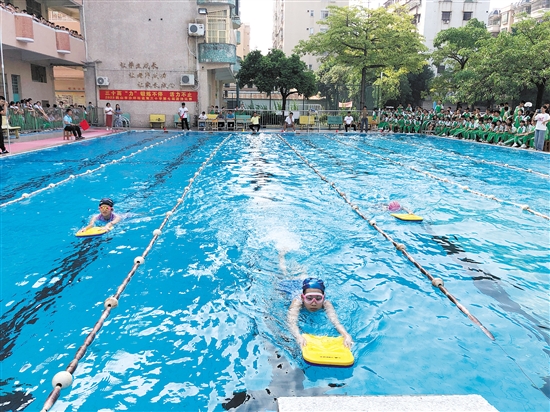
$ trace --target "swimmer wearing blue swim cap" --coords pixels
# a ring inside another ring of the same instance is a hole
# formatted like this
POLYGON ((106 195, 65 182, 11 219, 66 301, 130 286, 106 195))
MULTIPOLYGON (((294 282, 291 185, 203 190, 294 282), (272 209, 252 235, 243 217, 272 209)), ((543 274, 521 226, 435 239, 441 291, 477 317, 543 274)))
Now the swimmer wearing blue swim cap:
POLYGON ((323 309, 325 310, 328 318, 337 330, 344 338, 344 345, 349 348, 353 343, 351 337, 344 327, 339 321, 333 305, 325 299, 325 285, 322 279, 315 278, 308 278, 303 281, 302 288, 302 292, 301 296, 294 299, 289 309, 287 316, 287 321, 289 329, 295 338, 298 344, 303 347, 307 344, 306 339, 302 336, 298 327, 298 317, 301 310, 305 309, 309 312, 316 312, 323 309))
POLYGON ((83 230, 87 230, 95 226, 96 223, 102 223, 107 230, 111 230, 115 224, 120 221, 120 217, 113 212, 114 208, 114 202, 109 198, 102 198, 99 203, 99 209, 100 213, 92 218, 88 226, 83 230))

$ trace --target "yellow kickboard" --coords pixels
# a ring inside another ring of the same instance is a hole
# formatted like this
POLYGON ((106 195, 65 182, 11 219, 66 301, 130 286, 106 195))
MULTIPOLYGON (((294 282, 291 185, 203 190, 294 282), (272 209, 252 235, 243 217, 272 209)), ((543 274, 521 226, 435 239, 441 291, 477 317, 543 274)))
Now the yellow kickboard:
POLYGON ((414 214, 392 214, 390 215, 400 220, 409 221, 421 221, 424 219, 423 218, 414 214))
POLYGON ((78 237, 89 237, 102 235, 108 232, 108 231, 109 230, 104 227, 93 227, 87 230, 82 229, 76 233, 77 238, 78 237))
POLYGON ((302 354, 305 361, 311 364, 320 365, 346 367, 352 366, 354 363, 354 357, 350 350, 343 343, 344 339, 342 336, 338 337, 317 336, 308 334, 303 334, 303 337, 307 340, 307 345, 302 348, 302 354))

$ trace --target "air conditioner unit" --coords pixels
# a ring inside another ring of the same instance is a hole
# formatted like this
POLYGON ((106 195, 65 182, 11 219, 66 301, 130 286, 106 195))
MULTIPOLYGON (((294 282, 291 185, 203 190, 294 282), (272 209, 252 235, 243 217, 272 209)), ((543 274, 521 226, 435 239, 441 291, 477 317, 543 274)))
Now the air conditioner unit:
POLYGON ((98 76, 96 79, 96 85, 99 86, 107 86, 109 85, 109 81, 108 77, 102 77, 98 76))
POLYGON ((194 74, 183 74, 182 76, 181 74, 180 85, 194 85, 195 83, 195 78, 194 74))
POLYGON ((189 22, 188 31, 189 36, 202 37, 205 35, 205 26, 204 24, 190 23, 189 22))

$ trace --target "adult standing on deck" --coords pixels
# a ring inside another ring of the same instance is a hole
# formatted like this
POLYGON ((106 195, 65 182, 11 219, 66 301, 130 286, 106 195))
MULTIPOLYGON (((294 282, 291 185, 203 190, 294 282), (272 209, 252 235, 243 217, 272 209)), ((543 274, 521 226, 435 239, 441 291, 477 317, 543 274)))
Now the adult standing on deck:
POLYGON ((3 117, 6 113, 6 102, 4 96, 0 96, 0 130, 2 130, 2 133, 0 137, 0 146, 1 154, 7 154, 9 153, 6 148, 4 142, 3 132, 2 127, 2 123, 3 117))
POLYGON ((182 128, 183 131, 184 129, 184 124, 189 132, 189 129, 190 131, 188 120, 188 113, 189 111, 187 107, 185 107, 185 103, 182 103, 181 106, 178 111, 178 114, 181 120, 182 128))
POLYGON ((364 106, 362 111, 360 121, 361 121, 360 126, 360 131, 362 134, 363 130, 368 133, 368 111, 366 106, 364 106))
POLYGON ((107 103, 105 108, 104 110, 105 114, 105 118, 106 130, 112 130, 113 121, 113 117, 114 111, 110 104, 111 103, 107 103))
POLYGON ((541 151, 544 149, 544 144, 545 136, 547 128, 547 125, 550 119, 550 115, 547 113, 547 109, 546 105, 541 107, 541 112, 534 117, 535 122, 536 121, 534 141, 534 145, 536 150, 541 151))

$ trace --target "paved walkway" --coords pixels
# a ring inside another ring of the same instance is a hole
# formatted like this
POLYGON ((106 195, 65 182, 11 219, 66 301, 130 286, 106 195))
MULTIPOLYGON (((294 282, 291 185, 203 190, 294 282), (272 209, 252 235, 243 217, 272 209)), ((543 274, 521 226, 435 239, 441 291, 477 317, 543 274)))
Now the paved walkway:
MULTIPOLYGON (((71 140, 63 140, 63 130, 56 130, 52 132, 44 132, 20 134, 20 138, 18 139, 11 138, 9 142, 5 140, 5 145, 10 154, 2 156, 8 156, 20 153, 56 146, 70 144, 75 142, 74 137, 71 136, 71 140)), ((95 138, 109 135, 115 132, 113 131, 108 131, 103 128, 90 128, 82 133, 83 138, 95 138)))

